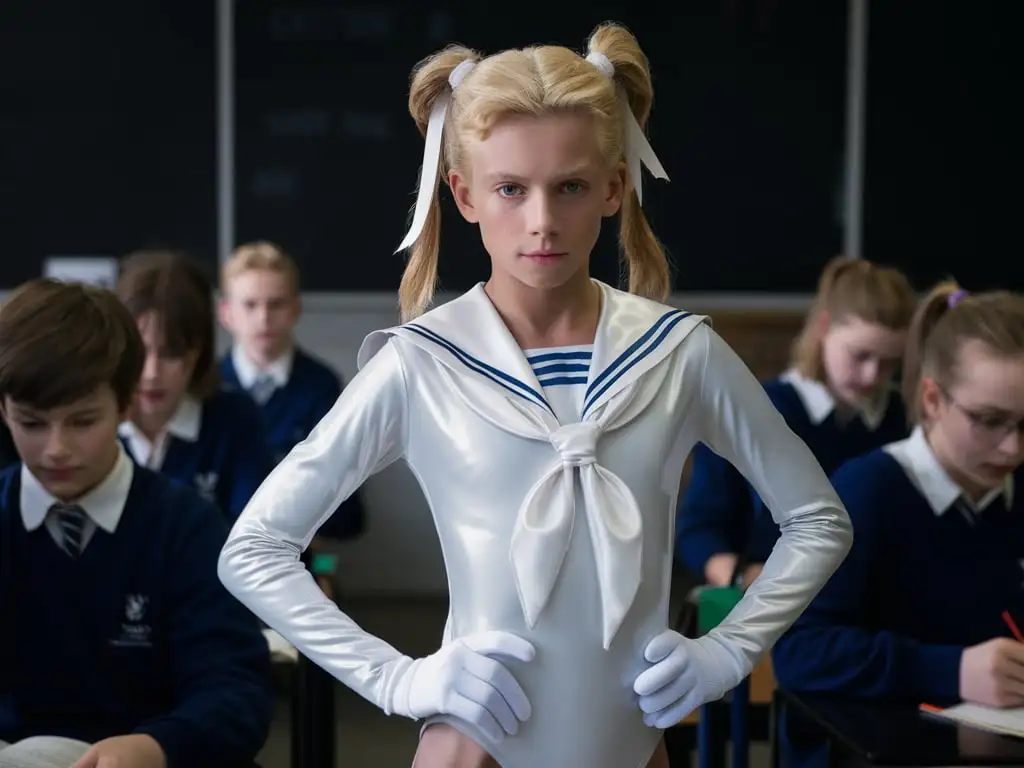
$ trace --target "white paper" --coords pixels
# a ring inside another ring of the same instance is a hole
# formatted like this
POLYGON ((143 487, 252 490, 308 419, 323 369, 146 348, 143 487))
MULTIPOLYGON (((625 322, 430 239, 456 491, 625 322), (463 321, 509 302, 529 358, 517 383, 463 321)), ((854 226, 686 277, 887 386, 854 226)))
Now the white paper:
POLYGON ((942 711, 942 715, 958 722, 984 730, 1010 736, 1024 737, 1024 708, 1010 708, 1000 709, 987 707, 970 703, 962 703, 942 711))
POLYGON ((84 283, 110 289, 115 286, 118 274, 118 262, 116 258, 107 256, 55 256, 47 259, 44 265, 44 276, 63 281, 84 283))
POLYGON ((80 741, 59 737, 40 736, 27 738, 13 745, 0 748, 0 768, 71 768, 88 750, 90 745, 80 741))
MULTIPOLYGON (((266 628, 263 633, 268 645, 273 663, 290 664, 297 663, 299 655, 297 649, 288 642, 284 637, 274 630, 266 628)), ((0 768, 4 768, 1 764, 0 768)))

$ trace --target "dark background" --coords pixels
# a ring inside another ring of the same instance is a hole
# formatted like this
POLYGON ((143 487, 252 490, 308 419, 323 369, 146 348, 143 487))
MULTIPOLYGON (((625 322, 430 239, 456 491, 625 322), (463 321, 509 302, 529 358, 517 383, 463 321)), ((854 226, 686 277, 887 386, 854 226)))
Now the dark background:
MULTIPOLYGON (((453 39, 486 52, 543 41, 582 47, 590 27, 612 18, 631 26, 651 59, 656 97, 650 130, 653 145, 673 179, 670 184, 647 179, 646 211, 676 264, 679 291, 812 292, 822 264, 841 249, 847 3, 815 0, 687 0, 662 17, 633 3, 605 4, 555 16, 549 4, 483 2, 438 4, 417 11, 379 4, 247 0, 236 4, 236 238, 277 240, 298 258, 307 291, 389 291, 397 288, 403 257, 391 254, 406 230, 423 144, 405 108, 409 73, 416 61, 453 39)), ((7 0, 0 11, 0 219, 5 245, 0 261, 0 288, 39 274, 47 255, 121 254, 141 246, 170 245, 189 249, 212 268, 216 266, 215 39, 213 3, 129 0, 90 4, 69 0, 7 0)), ((920 287, 951 272, 970 288, 1022 285, 1024 268, 1010 230, 1010 108, 1020 90, 1011 77, 1009 2, 871 2, 863 255, 905 268, 920 287)), ((443 229, 442 278, 446 289, 463 290, 487 275, 486 257, 474 232, 449 205, 443 229)), ((616 281, 615 230, 611 227, 600 244, 594 271, 605 280, 616 281)))

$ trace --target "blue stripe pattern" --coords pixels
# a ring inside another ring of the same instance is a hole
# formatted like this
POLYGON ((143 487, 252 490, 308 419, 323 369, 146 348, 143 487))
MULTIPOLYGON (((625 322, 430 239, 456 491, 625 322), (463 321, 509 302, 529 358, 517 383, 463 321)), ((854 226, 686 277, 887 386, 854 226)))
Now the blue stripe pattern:
POLYGON ((600 396, 633 367, 655 350, 679 322, 691 314, 680 310, 671 310, 656 321, 651 328, 632 344, 593 380, 588 388, 585 398, 582 417, 586 416, 589 409, 600 396))
POLYGON ((523 398, 541 406, 553 414, 552 410, 543 396, 527 384, 504 372, 477 359, 458 347, 453 343, 436 333, 417 324, 406 324, 407 328, 447 350, 470 369, 490 379, 505 389, 523 398))
MULTIPOLYGON (((646 332, 623 352, 591 382, 586 392, 581 418, 586 416, 587 412, 597 399, 632 368, 654 351, 678 323, 691 314, 681 310, 671 310, 658 319, 646 332)), ((405 327, 448 351, 467 367, 491 380, 503 388, 554 413, 543 395, 524 382, 470 355, 442 336, 418 324, 409 323, 405 327)), ((540 383, 545 387, 564 385, 586 384, 592 354, 588 351, 567 351, 535 354, 527 358, 540 383)))
POLYGON ((592 356, 591 350, 577 350, 575 351, 549 352, 527 355, 527 359, 531 366, 539 382, 545 389, 554 386, 586 385, 592 356))

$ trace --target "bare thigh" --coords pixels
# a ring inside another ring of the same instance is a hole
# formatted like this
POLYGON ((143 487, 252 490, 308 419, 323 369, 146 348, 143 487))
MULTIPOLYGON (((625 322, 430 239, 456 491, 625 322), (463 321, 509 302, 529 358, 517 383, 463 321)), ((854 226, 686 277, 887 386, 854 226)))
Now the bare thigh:
POLYGON ((412 768, 500 768, 499 764, 476 742, 448 724, 436 724, 426 728, 419 741, 419 745, 415 755, 412 768))
MULTIPOLYGON (((421 737, 412 768, 500 768, 497 762, 473 740, 447 724, 437 724, 427 728, 421 737)), ((647 768, 670 768, 666 749, 663 740, 649 762, 647 768)))
POLYGON ((659 744, 654 754, 648 764, 647 768, 670 768, 670 766, 664 740, 662 740, 659 744))

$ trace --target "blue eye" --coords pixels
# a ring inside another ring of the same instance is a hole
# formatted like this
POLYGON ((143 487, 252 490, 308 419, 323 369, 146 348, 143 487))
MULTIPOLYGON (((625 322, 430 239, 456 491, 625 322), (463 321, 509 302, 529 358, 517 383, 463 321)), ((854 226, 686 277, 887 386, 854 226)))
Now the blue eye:
POLYGON ((563 186, 563 189, 571 194, 577 193, 583 191, 583 183, 575 181, 566 182, 563 186))
POLYGON ((498 189, 499 194, 504 197, 517 197, 522 190, 518 185, 512 184, 502 184, 498 189))

